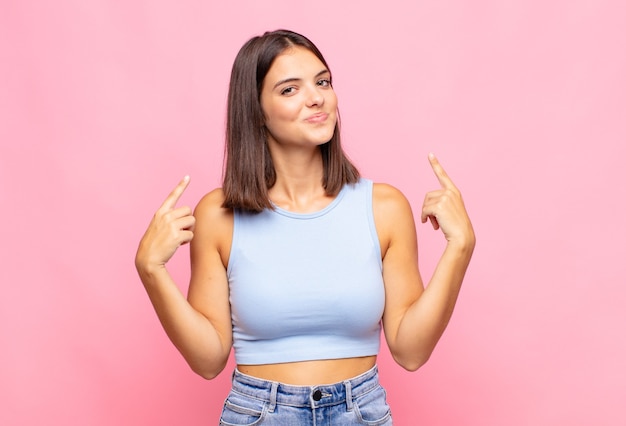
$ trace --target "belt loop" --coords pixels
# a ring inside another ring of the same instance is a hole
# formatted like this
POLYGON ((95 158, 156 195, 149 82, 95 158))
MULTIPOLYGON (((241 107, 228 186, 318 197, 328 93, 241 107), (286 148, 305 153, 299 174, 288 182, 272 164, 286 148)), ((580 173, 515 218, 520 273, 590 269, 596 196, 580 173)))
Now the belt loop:
POLYGON ((272 382, 271 386, 270 399, 270 404, 268 408, 269 413, 273 413, 277 403, 277 394, 278 382, 272 382))
POLYGON ((343 382, 345 389, 346 401, 347 407, 347 411, 352 411, 353 407, 352 393, 352 389, 351 382, 347 380, 343 382))

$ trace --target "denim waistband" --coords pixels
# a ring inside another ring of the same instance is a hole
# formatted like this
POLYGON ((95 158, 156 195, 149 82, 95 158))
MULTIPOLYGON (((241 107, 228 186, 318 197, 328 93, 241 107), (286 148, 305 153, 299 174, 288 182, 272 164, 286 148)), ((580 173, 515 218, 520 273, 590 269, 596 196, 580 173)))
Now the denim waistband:
POLYGON ((277 404, 298 407, 309 407, 313 408, 346 403, 351 410, 353 399, 373 390, 379 386, 378 369, 375 365, 369 370, 356 377, 332 384, 309 386, 290 385, 261 379, 247 375, 236 369, 233 374, 233 381, 232 390, 245 396, 269 402, 269 411, 272 412, 277 404))

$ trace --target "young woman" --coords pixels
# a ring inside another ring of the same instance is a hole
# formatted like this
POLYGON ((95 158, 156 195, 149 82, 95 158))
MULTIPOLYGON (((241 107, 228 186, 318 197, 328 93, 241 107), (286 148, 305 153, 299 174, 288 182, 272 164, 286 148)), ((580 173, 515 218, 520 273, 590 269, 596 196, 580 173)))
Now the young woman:
POLYGON ((391 424, 391 414, 378 380, 376 358, 379 349, 381 324, 392 355, 399 365, 413 372, 427 361, 450 319, 475 243, 474 232, 458 190, 432 153, 428 159, 442 187, 426 195, 420 217, 442 231, 448 243, 425 290, 418 268, 416 231, 410 205, 397 188, 363 179, 341 149, 337 105, 330 69, 318 49, 304 36, 282 29, 252 38, 242 47, 233 65, 228 102, 226 166, 223 187, 204 195, 193 214, 190 208, 175 206, 189 182, 188 176, 180 182, 156 213, 140 243, 136 257, 137 270, 166 333, 194 371, 209 380, 223 371, 233 345, 237 366, 220 425, 391 424), (187 299, 181 293, 164 266, 178 247, 191 241, 191 279, 187 299))

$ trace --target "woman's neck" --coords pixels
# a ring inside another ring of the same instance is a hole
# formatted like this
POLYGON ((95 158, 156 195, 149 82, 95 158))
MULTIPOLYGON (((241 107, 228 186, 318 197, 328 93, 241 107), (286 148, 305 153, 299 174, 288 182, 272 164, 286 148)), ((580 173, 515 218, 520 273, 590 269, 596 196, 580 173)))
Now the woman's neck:
POLYGON ((331 202, 334 197, 328 197, 323 187, 323 164, 320 150, 317 147, 314 151, 294 150, 288 153, 271 153, 276 173, 276 181, 274 185, 269 191, 269 195, 272 202, 279 207, 293 212, 306 213, 320 210, 331 202))

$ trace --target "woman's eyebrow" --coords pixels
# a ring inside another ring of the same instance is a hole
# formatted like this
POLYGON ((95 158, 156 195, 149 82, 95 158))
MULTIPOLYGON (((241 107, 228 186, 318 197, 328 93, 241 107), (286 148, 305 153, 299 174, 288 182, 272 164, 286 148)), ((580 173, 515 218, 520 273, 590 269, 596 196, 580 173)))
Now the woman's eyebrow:
MULTIPOLYGON (((300 81, 303 79, 299 78, 291 77, 292 78, 287 78, 279 81, 274 85, 274 89, 279 86, 283 84, 292 82, 296 81, 300 81)), ((323 69, 316 74, 314 78, 316 78, 324 74, 329 73, 328 69, 323 69)))

